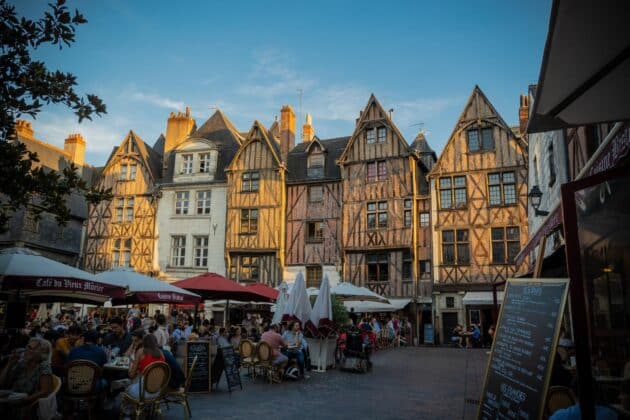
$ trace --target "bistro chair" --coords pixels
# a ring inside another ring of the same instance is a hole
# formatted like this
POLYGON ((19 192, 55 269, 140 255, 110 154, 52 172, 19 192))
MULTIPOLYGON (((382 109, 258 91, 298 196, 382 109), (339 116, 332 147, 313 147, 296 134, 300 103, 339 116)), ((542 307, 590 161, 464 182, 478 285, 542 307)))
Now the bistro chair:
POLYGON ((77 411, 81 411, 82 407, 87 406, 87 418, 91 420, 93 409, 98 401, 97 386, 101 373, 101 368, 95 363, 89 360, 75 360, 66 365, 65 369, 66 375, 66 379, 63 397, 63 412, 64 418, 68 417, 69 412, 70 416, 77 411))
POLYGON ((37 414, 36 418, 40 420, 51 420, 56 419, 61 417, 57 410, 57 396, 61 387, 62 383, 61 379, 57 375, 52 375, 52 386, 53 390, 47 397, 41 398, 37 400, 32 404, 37 406, 37 414))
POLYGON ((191 365, 187 373, 186 379, 183 387, 177 390, 168 391, 165 395, 162 402, 167 405, 167 410, 170 403, 175 404, 182 405, 184 412, 184 417, 187 419, 193 416, 192 415, 190 405, 188 399, 188 394, 194 370, 197 364, 198 356, 195 356, 191 365))
POLYGON ((147 410, 152 414, 154 408, 162 419, 162 415, 160 406, 170 379, 170 368, 168 364, 164 362, 152 362, 146 369, 140 378, 140 390, 138 399, 126 392, 122 392, 122 400, 120 416, 123 418, 127 415, 125 412, 125 406, 132 406, 134 411, 134 418, 137 420, 141 418, 147 410), (149 396, 146 394, 155 394, 155 396, 149 396))
POLYGON ((254 381, 255 379, 255 367, 257 360, 256 354, 257 350, 255 344, 251 341, 247 339, 242 339, 239 345, 239 353, 241 357, 241 367, 246 369, 254 381))
POLYGON ((389 339, 389 333, 387 329, 383 328, 378 332, 377 336, 377 340, 378 348, 381 349, 389 348, 391 345, 391 343, 389 339))
POLYGON ((278 371, 273 364, 273 351, 271 347, 268 343, 262 341, 258 344, 257 351, 257 361, 255 365, 255 369, 262 371, 269 381, 269 383, 277 382, 277 383, 281 382, 281 376, 278 371))
POLYGON ((567 408, 576 404, 576 398, 574 394, 570 388, 563 386, 551 386, 548 391, 547 395, 546 404, 546 413, 548 417, 554 414, 557 410, 567 408))

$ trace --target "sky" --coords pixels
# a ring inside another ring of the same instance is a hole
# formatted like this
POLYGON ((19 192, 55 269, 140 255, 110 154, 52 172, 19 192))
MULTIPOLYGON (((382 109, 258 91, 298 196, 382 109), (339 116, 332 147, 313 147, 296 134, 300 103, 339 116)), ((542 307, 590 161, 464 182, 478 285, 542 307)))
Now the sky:
MULTIPOLYGON (((42 48, 34 53, 52 69, 70 72, 77 76, 79 93, 94 93, 107 104, 107 115, 79 124, 71 111, 60 105, 46 106, 33 123, 36 138, 61 147, 68 133, 81 132, 87 142, 86 163, 102 166, 111 152, 131 129, 151 146, 166 129, 168 114, 189 107, 199 127, 219 107, 241 131, 248 131, 255 119, 269 127, 283 104, 291 104, 298 116, 297 140, 306 114, 311 114, 316 135, 321 139, 352 135, 356 119, 373 92, 386 110, 393 108, 393 120, 409 143, 423 129, 432 148, 440 154, 475 84, 479 85, 509 125, 518 125, 519 95, 527 92, 527 86, 537 82, 547 32, 551 0, 511 1, 310 1, 183 1, 142 0, 68 1, 71 9, 78 8, 89 21, 78 29, 75 43, 69 48, 42 48)), ((46 8, 44 0, 10 0, 25 17, 38 18, 46 8)))

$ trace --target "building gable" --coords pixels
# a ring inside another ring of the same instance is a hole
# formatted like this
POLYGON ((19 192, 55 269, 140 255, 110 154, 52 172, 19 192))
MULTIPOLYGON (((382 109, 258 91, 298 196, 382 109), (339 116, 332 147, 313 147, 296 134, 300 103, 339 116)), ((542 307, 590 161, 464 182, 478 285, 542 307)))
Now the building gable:
POLYGON ((255 121, 242 144, 227 169, 228 171, 279 167, 283 165, 280 158, 278 144, 269 134, 266 128, 260 122, 255 121), (250 152, 249 149, 255 149, 250 152))

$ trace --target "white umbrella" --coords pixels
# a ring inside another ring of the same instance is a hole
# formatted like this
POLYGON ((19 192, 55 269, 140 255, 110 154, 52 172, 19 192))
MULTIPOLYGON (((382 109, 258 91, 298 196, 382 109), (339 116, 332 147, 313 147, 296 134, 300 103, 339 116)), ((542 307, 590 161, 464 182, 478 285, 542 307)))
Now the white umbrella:
POLYGON ((327 275, 325 275, 321 283, 319 292, 315 301, 310 318, 315 327, 319 326, 321 320, 325 320, 332 321, 333 317, 331 297, 329 280, 327 275))
POLYGON ((290 295, 284 313, 288 315, 294 316, 302 322, 303 324, 310 319, 311 312, 312 310, 306 289, 304 277, 300 271, 297 275, 290 295))
POLYGON ((125 303, 160 303, 193 304, 197 303, 202 299, 199 295, 172 285, 168 283, 136 272, 132 269, 128 268, 119 268, 103 272, 96 275, 96 279, 118 285, 128 290, 126 298, 124 299, 125 303))
POLYGON ((386 303, 390 302, 384 297, 366 288, 353 285, 352 283, 346 282, 342 282, 336 286, 331 289, 331 293, 337 295, 346 299, 347 300, 372 301, 376 301, 386 303))
POLYGON ((288 296, 287 289, 288 291, 288 286, 286 282, 282 282, 279 288, 279 294, 275 306, 275 310, 274 315, 272 320, 272 324, 279 324, 281 321, 287 304, 288 296))
POLYGON ((398 310, 397 307, 388 303, 372 301, 355 301, 350 300, 342 302, 343 304, 349 312, 353 308, 355 313, 376 312, 392 312, 398 310))
POLYGON ((57 302, 62 301, 76 302, 81 301, 103 302, 111 296, 124 297, 124 289, 117 285, 98 280, 95 276, 89 273, 44 257, 33 251, 23 248, 10 248, 3 250, 0 254, 0 276, 2 280, 0 287, 4 293, 18 293, 23 295, 36 297, 41 301, 57 302))

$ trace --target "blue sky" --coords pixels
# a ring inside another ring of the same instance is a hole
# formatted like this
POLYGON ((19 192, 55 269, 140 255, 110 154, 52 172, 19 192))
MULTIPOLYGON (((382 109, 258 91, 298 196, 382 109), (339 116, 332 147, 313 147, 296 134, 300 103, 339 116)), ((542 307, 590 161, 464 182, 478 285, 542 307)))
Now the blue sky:
MULTIPOLYGON (((298 88, 303 90, 302 114, 311 113, 316 134, 321 138, 350 135, 360 110, 373 92, 386 109, 394 108, 393 119, 410 143, 422 127, 431 145, 439 155, 474 85, 478 84, 509 124, 517 125, 519 97, 538 77, 551 5, 551 0, 514 1, 342 1, 209 1, 197 2, 108 0, 104 1, 69 1, 71 8, 79 8, 89 22, 78 29, 77 42, 69 49, 46 48, 36 53, 50 68, 73 72, 78 78, 80 92, 95 93, 107 103, 108 115, 78 125, 72 113, 60 105, 47 107, 33 123, 37 138, 62 147, 67 133, 80 131, 87 140, 86 162, 102 166, 113 146, 120 143, 130 128, 150 144, 165 130, 168 113, 190 107, 199 126, 212 114, 214 106, 222 109, 241 131, 247 131, 256 118, 269 127, 283 104, 289 103, 299 112, 298 88)), ((45 1, 17 1, 18 11, 34 19, 45 9, 45 1)))

